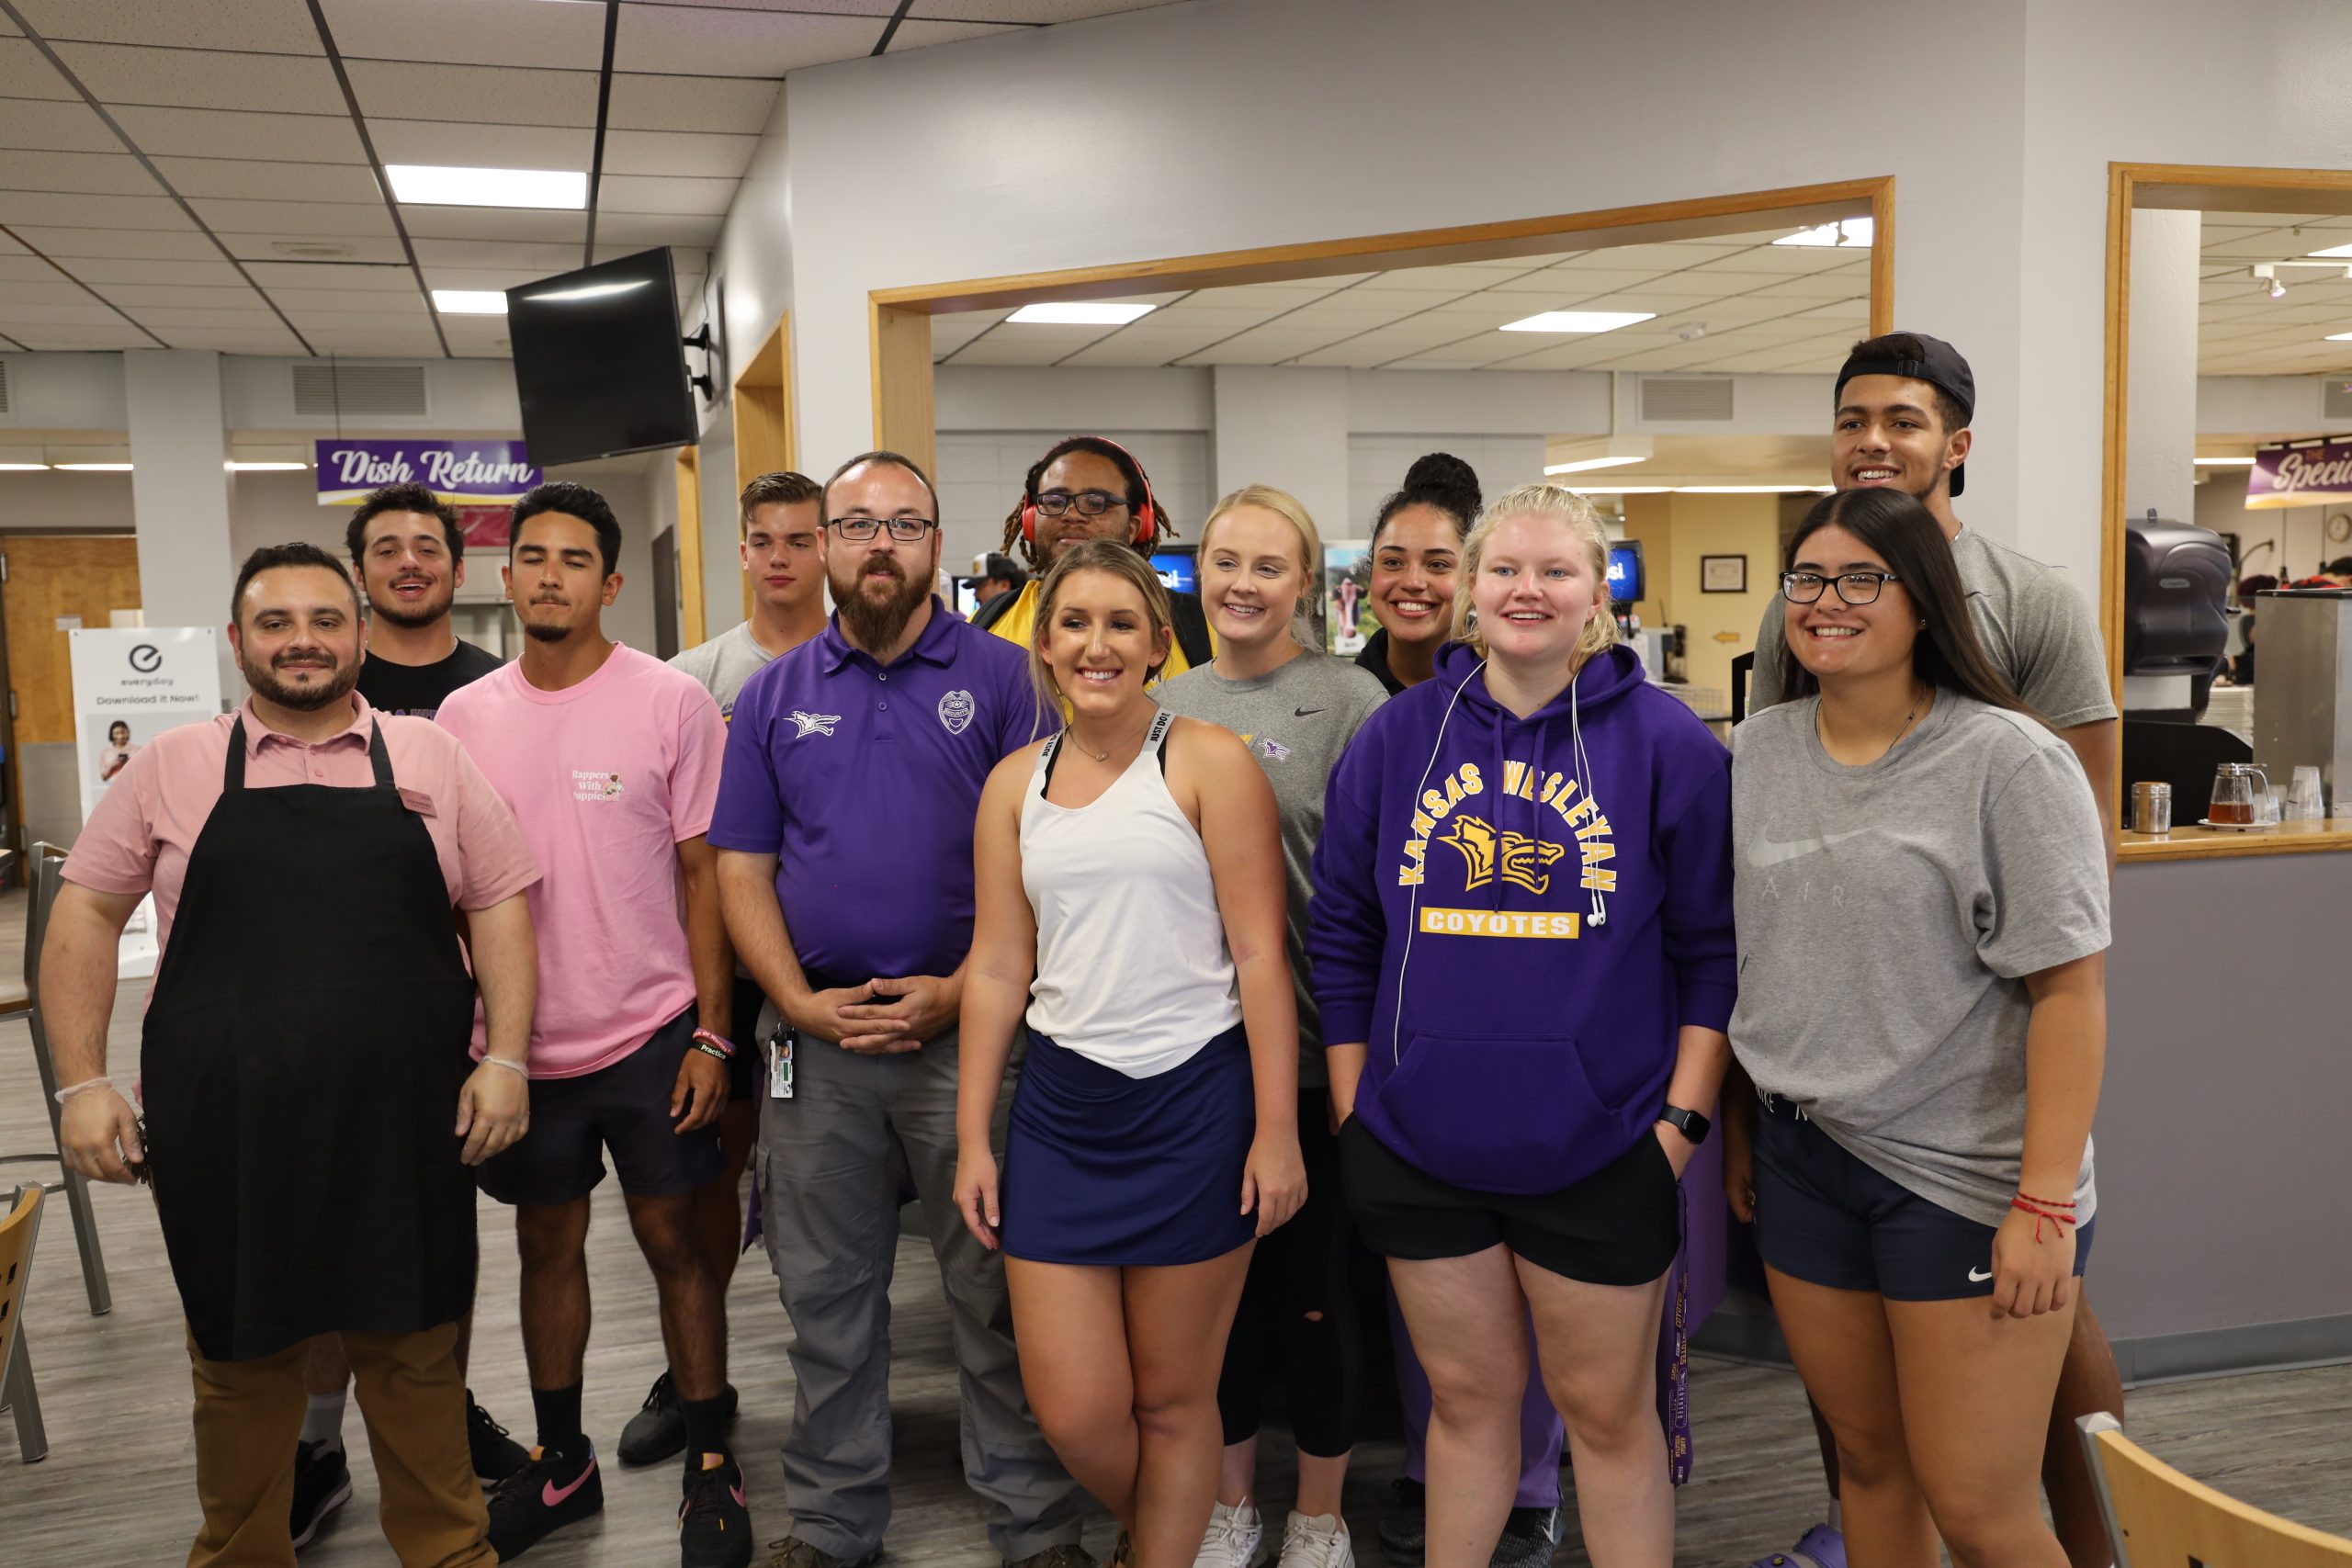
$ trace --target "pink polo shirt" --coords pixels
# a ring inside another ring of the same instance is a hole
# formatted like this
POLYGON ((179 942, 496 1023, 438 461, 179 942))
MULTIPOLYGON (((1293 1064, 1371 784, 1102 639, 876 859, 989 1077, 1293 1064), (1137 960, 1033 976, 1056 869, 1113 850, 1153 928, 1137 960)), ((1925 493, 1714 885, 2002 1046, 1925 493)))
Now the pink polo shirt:
MULTIPOLYGON (((395 783, 428 829, 453 907, 483 909, 526 891, 539 880, 539 870, 514 815, 454 737, 424 718, 377 714, 356 692, 352 725, 314 744, 270 730, 245 704, 246 787, 262 788, 304 784, 368 788, 375 782, 368 753, 368 722, 379 722, 395 783)), ((162 944, 167 944, 193 847, 220 795, 234 714, 170 728, 137 750, 104 795, 75 841, 62 876, 94 891, 119 895, 155 895, 162 944)), ((332 889, 290 889, 289 917, 298 924, 301 898, 334 896, 332 889)), ((264 922, 272 912, 256 909, 253 918, 264 922)))

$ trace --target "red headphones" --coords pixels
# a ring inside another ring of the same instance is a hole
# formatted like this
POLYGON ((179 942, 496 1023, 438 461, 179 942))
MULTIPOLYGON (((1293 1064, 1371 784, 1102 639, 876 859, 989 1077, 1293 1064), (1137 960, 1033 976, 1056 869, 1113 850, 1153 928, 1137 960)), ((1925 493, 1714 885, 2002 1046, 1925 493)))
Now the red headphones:
MULTIPOLYGON (((1132 542, 1138 547, 1148 547, 1155 538, 1158 520, 1156 508, 1148 477, 1140 463, 1127 448, 1108 437, 1090 436, 1084 439, 1109 446, 1126 457, 1141 482, 1144 492, 1144 502, 1136 513, 1136 532, 1132 542)), ((1024 494, 1021 516, 1021 533, 1023 540, 1034 545, 1039 515, 1035 496, 1024 494)), ((1081 446, 1071 450, 1087 450, 1081 446)))

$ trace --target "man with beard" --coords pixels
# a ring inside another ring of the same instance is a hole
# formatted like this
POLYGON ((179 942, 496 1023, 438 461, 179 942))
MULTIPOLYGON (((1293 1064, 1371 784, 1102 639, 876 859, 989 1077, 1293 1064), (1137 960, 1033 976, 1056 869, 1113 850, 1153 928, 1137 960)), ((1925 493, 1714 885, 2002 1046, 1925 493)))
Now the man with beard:
MULTIPOLYGON (((1950 542, 1976 633, 1993 666, 2033 711, 2075 750, 2090 782, 2108 838, 2110 872, 2114 855, 2112 784, 2117 768, 2118 722, 2100 632, 2090 607, 2059 570, 1963 526, 1952 505, 1964 488, 1974 396, 1972 368, 1952 345, 1924 334, 1897 333, 1855 344, 1836 381, 1831 459, 1833 483, 1839 490, 1883 486, 1904 489, 1926 504, 1950 542)), ((2109 1563, 2111 1553, 2075 1422, 2083 1414, 2122 1411, 2123 1392, 2112 1350, 2086 1295, 2078 1292, 2072 1337, 2062 1369, 2041 1472, 2057 1533, 2075 1568, 2109 1563)), ((1751 714, 1783 699, 1792 671, 1783 600, 1775 592, 1760 624, 1748 705, 1751 714)), ((1831 1519, 1797 1543, 1796 1560, 1843 1568, 1844 1550, 1838 1529, 1837 1459, 1828 1427, 1816 1409, 1815 1418, 1831 1495, 1831 1519)), ((1735 1211, 1746 1219, 1747 1118, 1733 1108, 1747 1103, 1726 1086, 1726 1180, 1735 1211)))
MULTIPOLYGON (((457 638, 449 624, 455 591, 464 581, 463 538, 454 510, 422 484, 409 483, 380 488, 363 500, 345 530, 345 546, 371 611, 356 690, 376 712, 431 718, 450 692, 500 667, 497 657, 457 638)), ((338 1338, 328 1335, 312 1342, 305 1379, 308 1402, 295 1462, 290 1529, 297 1549, 309 1544, 326 1517, 352 1495, 343 1432, 351 1366, 338 1338)), ((502 1479, 526 1461, 526 1451, 466 1391, 467 1427, 475 1475, 487 1483, 502 1479)), ((470 1356, 471 1310, 459 1319, 456 1357, 461 1374, 470 1356)))
MULTIPOLYGON (((825 485, 827 575, 838 612, 823 633, 755 673, 738 696, 711 841, 718 850, 730 938, 770 1003, 756 1032, 769 1057, 760 1146, 765 1239, 796 1336, 790 1353, 798 1395, 782 1452, 794 1525, 775 1562, 779 1568, 843 1568, 876 1555, 889 1518, 888 1294, 899 1228, 896 1159, 902 1155, 944 1280, 961 1386, 964 1473, 991 1506, 990 1542, 1014 1568, 1092 1568, 1080 1547, 1077 1490, 1031 1418, 1019 1376, 1001 1260, 965 1229, 954 1201, 958 1008, 973 918, 973 827, 980 792, 992 767, 1057 721, 1032 690, 1023 652, 956 617, 930 590, 941 549, 936 491, 913 461, 876 451, 849 461, 825 485)), ((999 1102, 995 1135, 1001 1147, 1011 1089, 999 1102)))
POLYGON ((516 502, 505 583, 526 637, 521 659, 452 694, 438 714, 514 809, 546 874, 529 897, 538 940, 538 1002, 529 1045, 535 1115, 528 1135, 481 1169, 482 1190, 514 1208, 521 1269, 521 1322, 538 1438, 529 1460, 490 1495, 491 1542, 508 1562, 551 1531, 602 1509, 602 1479, 581 1416, 591 1302, 584 1248, 592 1193, 611 1154, 637 1243, 655 1279, 663 1341, 687 1438, 680 1538, 682 1568, 744 1568, 752 1547, 741 1473, 728 1450, 725 1307, 695 1225, 695 1191, 718 1176, 723 1158, 716 1124, 728 1095, 730 971, 708 829, 725 737, 716 703, 694 679, 603 635, 600 612, 619 594, 619 526, 604 497, 582 485, 542 484, 516 502))
POLYGON ((302 1370, 312 1336, 341 1334, 370 1431, 387 1536, 402 1562, 491 1564, 484 1505, 467 1452, 457 1321, 470 1303, 476 1264, 472 1166, 504 1150, 527 1126, 526 1049, 534 1002, 534 944, 526 893, 538 873, 512 814, 454 738, 418 718, 380 715, 354 688, 362 656, 360 604, 349 577, 325 551, 297 543, 255 551, 237 577, 229 637, 251 694, 238 713, 170 729, 134 755, 76 840, 43 946, 41 992, 60 1076, 64 1157, 85 1177, 127 1182, 153 1168, 158 1214, 189 1328, 198 1487, 205 1517, 189 1563, 291 1564, 289 1471, 304 1415, 302 1370), (141 897, 154 895, 164 943, 141 1045, 146 1128, 103 1074, 119 932, 141 897), (479 980, 486 1057, 469 1064, 479 980), (460 950, 451 908, 467 913, 474 974, 460 950))
POLYGON ((378 710, 432 718, 449 693, 501 667, 498 657, 457 637, 450 622, 455 592, 465 583, 464 536, 454 509, 423 484, 404 483, 378 489, 362 501, 345 529, 345 545, 370 608, 367 651, 357 688, 378 710))

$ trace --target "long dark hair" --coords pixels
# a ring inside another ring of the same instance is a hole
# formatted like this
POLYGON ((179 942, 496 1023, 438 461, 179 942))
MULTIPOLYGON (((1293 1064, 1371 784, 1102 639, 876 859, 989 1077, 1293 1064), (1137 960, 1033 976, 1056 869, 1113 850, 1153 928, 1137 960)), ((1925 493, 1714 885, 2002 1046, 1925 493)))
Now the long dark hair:
MULTIPOLYGON (((1832 493, 1812 508, 1792 539, 1784 557, 1783 570, 1792 570, 1808 538, 1832 525, 1849 533, 1889 568, 1928 624, 1912 649, 1913 672, 1935 687, 2048 722, 2030 707, 1988 659, 1976 634, 1951 549, 1933 514, 1915 496, 1890 487, 1871 487, 1832 493)), ((1782 701, 1802 698, 1819 691, 1816 677, 1792 655, 1782 701)), ((1836 593, 1835 585, 1825 585, 1824 593, 1836 593)))
MULTIPOLYGON (((1009 555, 1017 552, 1034 572, 1039 570, 1040 557, 1035 541, 1023 537, 1022 525, 1023 510, 1035 500, 1045 472, 1052 464, 1069 453, 1082 451, 1105 458, 1119 469, 1125 482, 1126 505, 1131 518, 1138 514, 1148 498, 1152 501, 1156 518, 1154 542, 1171 540, 1179 536, 1158 497, 1152 494, 1137 460, 1121 446, 1103 437, 1074 434, 1057 443, 1026 472, 1022 494, 1006 519, 1000 550, 1009 555)), ((1148 548, 1136 552, 1148 556, 1148 548)))

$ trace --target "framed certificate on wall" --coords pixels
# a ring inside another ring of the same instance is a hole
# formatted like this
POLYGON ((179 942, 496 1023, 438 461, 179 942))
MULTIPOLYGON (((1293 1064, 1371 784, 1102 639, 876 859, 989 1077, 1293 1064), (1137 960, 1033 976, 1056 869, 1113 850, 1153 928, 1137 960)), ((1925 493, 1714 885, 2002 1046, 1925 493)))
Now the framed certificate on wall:
POLYGON ((1701 558, 1701 589, 1703 593, 1744 593, 1747 590, 1747 555, 1703 555, 1701 558))

